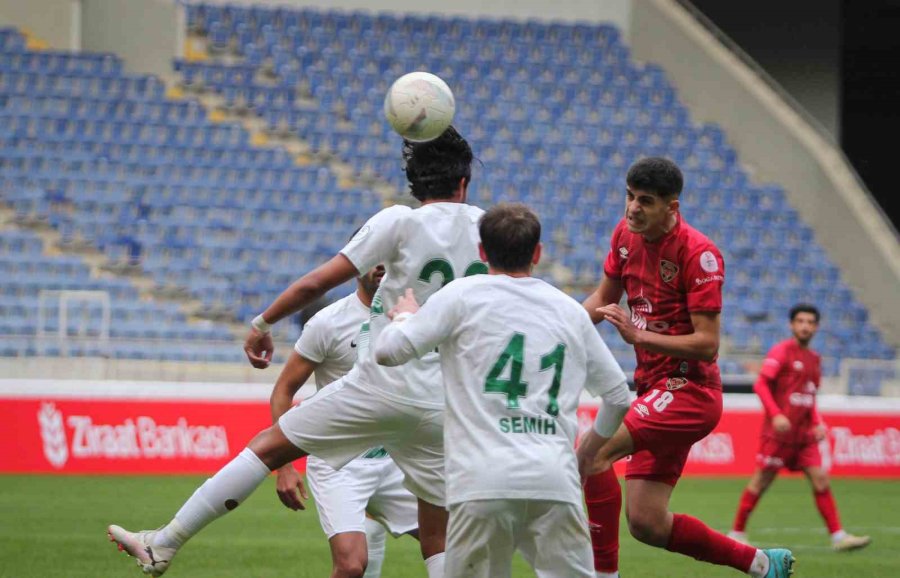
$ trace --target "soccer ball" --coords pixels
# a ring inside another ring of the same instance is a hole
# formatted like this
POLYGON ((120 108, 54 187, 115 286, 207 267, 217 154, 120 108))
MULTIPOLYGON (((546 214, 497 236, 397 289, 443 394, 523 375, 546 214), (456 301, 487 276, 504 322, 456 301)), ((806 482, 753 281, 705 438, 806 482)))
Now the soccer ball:
POLYGON ((392 84, 385 98, 384 107, 385 116, 393 129, 405 139, 414 142, 427 142, 440 136, 452 122, 455 110, 455 102, 453 94, 448 85, 438 76, 425 72, 412 72, 401 77, 392 84))

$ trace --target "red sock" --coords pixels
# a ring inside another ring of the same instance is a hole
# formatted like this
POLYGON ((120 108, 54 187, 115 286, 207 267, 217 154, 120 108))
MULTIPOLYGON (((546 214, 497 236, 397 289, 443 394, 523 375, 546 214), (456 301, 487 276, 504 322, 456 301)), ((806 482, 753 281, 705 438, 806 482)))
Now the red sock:
POLYGON ((690 556, 696 559, 714 564, 729 566, 744 572, 748 571, 755 556, 756 549, 738 542, 711 529, 698 519, 682 514, 674 514, 672 529, 666 550, 690 556))
POLYGON ((614 469, 610 467, 607 471, 588 477, 584 489, 585 498, 588 514, 590 532, 594 557, 594 566, 596 571, 610 573, 618 571, 619 529, 619 521, 622 502, 622 493, 614 469))
POLYGON ((745 489, 740 499, 739 505, 733 526, 733 530, 737 532, 744 532, 749 517, 756 505, 759 499, 759 494, 752 493, 750 490, 745 489))
POLYGON ((833 534, 841 529, 841 525, 835 501, 829 487, 823 491, 814 493, 816 505, 823 519, 824 519, 829 532, 833 534))

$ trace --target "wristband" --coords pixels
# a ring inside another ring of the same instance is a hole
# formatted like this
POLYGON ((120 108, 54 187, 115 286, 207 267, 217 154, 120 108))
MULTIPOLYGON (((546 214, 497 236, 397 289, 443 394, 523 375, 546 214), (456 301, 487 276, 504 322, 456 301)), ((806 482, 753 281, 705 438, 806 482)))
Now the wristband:
POLYGON ((261 333, 269 333, 273 324, 266 323, 261 313, 253 319, 251 323, 252 327, 261 333))
POLYGON ((413 313, 409 312, 402 312, 394 316, 393 321, 393 322, 397 323, 402 322, 413 316, 413 313))

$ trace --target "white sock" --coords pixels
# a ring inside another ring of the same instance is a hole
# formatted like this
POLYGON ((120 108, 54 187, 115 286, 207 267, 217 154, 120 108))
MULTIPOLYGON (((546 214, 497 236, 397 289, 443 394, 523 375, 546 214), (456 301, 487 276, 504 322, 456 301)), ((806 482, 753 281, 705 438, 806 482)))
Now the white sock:
POLYGON ((445 553, 441 552, 432 556, 425 560, 428 578, 444 578, 444 563, 445 553))
POLYGON ((837 542, 844 539, 847 535, 847 533, 845 530, 841 529, 831 534, 832 543, 833 542, 837 542))
POLYGON ((368 561, 366 571, 363 578, 380 578, 385 555, 385 549, 387 532, 381 524, 367 517, 365 522, 368 556, 368 561))
POLYGON ((268 467, 248 448, 246 448, 211 478, 207 479, 193 494, 176 514, 174 520, 159 531, 154 540, 154 545, 172 548, 179 548, 190 538, 211 522, 237 507, 242 502, 262 483, 271 472, 268 467))
POLYGON ((618 571, 610 573, 596 571, 595 576, 595 578, 619 578, 619 574, 618 571))
POLYGON ((769 560, 767 555, 761 550, 757 549, 754 558, 748 571, 748 574, 754 578, 764 578, 769 570, 769 560))

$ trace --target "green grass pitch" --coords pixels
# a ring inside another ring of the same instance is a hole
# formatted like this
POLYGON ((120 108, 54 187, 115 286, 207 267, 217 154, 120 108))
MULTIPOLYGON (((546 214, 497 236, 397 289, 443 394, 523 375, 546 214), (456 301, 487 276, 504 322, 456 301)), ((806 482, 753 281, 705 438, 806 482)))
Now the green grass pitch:
MULTIPOLYGON (((0 476, 0 576, 7 578, 104 578, 143 576, 133 562, 106 541, 105 526, 113 521, 132 530, 163 525, 203 479, 196 477, 160 477, 0 476)), ((781 545, 792 548, 798 560, 795 576, 821 578, 853 576, 869 578, 893 578, 900 575, 900 484, 895 481, 836 480, 833 485, 844 524, 849 531, 873 535, 874 543, 866 550, 848 554, 833 554, 806 482, 799 478, 787 478, 778 481, 761 502, 749 525, 750 536, 762 547, 781 545)), ((181 551, 167 576, 198 578, 325 578, 330 571, 330 556, 314 510, 295 513, 280 506, 271 479, 239 509, 207 528, 181 551)), ((651 577, 681 578, 741 576, 736 571, 722 569, 636 543, 623 528, 620 570, 624 578, 651 577)), ((684 479, 674 493, 673 510, 689 513, 724 531, 729 527, 744 479, 684 479)), ((384 578, 425 578, 416 541, 405 537, 388 541, 384 578)), ((516 561, 515 577, 534 576, 521 559, 516 561)))

